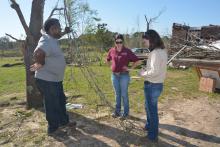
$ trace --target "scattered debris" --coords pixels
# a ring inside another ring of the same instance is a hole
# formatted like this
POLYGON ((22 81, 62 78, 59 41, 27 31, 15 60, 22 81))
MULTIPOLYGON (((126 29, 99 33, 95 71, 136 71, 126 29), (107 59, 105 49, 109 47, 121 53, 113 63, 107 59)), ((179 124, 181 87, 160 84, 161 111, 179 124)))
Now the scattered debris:
POLYGON ((137 76, 131 76, 131 79, 136 79, 137 80, 142 78, 138 76, 137 76))
POLYGON ((28 103, 26 101, 22 100, 18 101, 15 103, 18 105, 26 105, 28 103))
POLYGON ((216 80, 211 78, 201 77, 200 79, 199 90, 202 91, 206 92, 210 92, 210 93, 215 91, 216 84, 216 80))
POLYGON ((83 107, 83 105, 81 104, 75 104, 67 103, 66 106, 67 109, 82 109, 83 107))
POLYGON ((172 57, 178 53, 178 58, 183 58, 200 59, 215 60, 219 60, 220 58, 220 26, 218 25, 214 25, 199 27, 192 27, 175 23, 174 22, 173 26, 171 43, 171 47, 169 51, 169 55, 172 57), (185 46, 187 47, 183 50, 180 49, 185 46))
POLYGON ((202 66, 198 66, 197 65, 196 70, 200 79, 200 90, 204 91, 208 91, 212 92, 216 89, 220 89, 220 67, 214 67, 208 66, 210 67, 205 66, 207 67, 202 66))
POLYGON ((200 65, 198 66, 209 66, 216 67, 220 67, 220 60, 214 60, 194 59, 184 58, 181 58, 177 59, 173 59, 173 61, 168 65, 172 67, 186 66, 187 67, 196 66, 200 65))
POLYGON ((11 97, 10 100, 15 100, 19 99, 15 96, 16 97, 11 97))
POLYGON ((6 101, 0 103, 0 107, 6 107, 10 105, 10 103, 6 101))
POLYGON ((172 90, 180 91, 179 90, 177 87, 171 87, 172 90))
POLYGON ((24 63, 16 63, 12 64, 5 64, 1 66, 3 67, 11 67, 20 65, 24 65, 24 63))

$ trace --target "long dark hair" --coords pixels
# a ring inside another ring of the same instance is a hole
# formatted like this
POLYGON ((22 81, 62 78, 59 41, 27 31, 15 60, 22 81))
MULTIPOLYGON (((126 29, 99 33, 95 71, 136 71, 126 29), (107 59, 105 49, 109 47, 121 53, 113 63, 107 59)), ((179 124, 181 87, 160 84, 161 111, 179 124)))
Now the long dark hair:
POLYGON ((164 49, 165 47, 163 42, 159 34, 154 30, 149 30, 143 34, 142 38, 145 39, 149 40, 149 48, 151 51, 155 49, 156 48, 164 49))
POLYGON ((117 39, 122 39, 120 40, 124 41, 124 38, 122 34, 115 34, 114 37, 115 42, 117 39))

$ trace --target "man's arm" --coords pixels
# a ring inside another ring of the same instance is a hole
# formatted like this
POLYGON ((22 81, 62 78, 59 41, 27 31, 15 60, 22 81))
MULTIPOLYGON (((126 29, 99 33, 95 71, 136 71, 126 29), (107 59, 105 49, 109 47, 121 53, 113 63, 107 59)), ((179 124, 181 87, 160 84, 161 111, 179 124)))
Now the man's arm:
POLYGON ((45 56, 46 56, 44 51, 43 50, 39 48, 40 49, 37 49, 34 53, 34 59, 35 63, 37 63, 43 65, 45 64, 45 56))
POLYGON ((45 56, 46 56, 45 52, 41 49, 40 48, 38 49, 34 52, 34 62, 35 62, 32 66, 31 64, 30 70, 32 71, 36 71, 40 69, 41 67, 42 69, 42 67, 45 63, 45 56))

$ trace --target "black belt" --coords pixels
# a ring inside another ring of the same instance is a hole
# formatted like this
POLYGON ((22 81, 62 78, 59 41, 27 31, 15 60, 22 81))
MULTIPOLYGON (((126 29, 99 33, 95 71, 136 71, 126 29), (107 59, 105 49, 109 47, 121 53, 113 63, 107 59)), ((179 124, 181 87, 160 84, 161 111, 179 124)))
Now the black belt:
POLYGON ((144 84, 150 84, 152 83, 148 81, 144 81, 144 84))

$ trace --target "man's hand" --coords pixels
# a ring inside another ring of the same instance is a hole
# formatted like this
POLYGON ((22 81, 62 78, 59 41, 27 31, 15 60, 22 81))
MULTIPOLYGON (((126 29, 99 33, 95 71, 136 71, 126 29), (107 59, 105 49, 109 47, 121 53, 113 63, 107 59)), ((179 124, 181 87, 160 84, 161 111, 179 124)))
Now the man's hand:
POLYGON ((34 64, 30 66, 30 71, 37 71, 43 67, 43 65, 38 63, 34 63, 34 64))
POLYGON ((65 27, 64 33, 66 34, 72 32, 72 31, 70 27, 65 27))
POLYGON ((61 31, 60 38, 69 33, 72 32, 71 28, 69 27, 65 27, 64 31, 62 33, 61 31))

